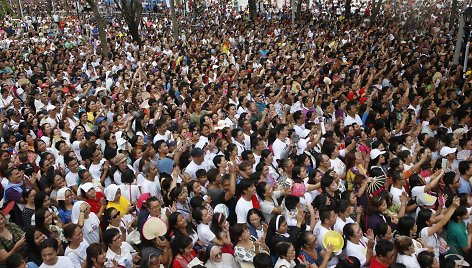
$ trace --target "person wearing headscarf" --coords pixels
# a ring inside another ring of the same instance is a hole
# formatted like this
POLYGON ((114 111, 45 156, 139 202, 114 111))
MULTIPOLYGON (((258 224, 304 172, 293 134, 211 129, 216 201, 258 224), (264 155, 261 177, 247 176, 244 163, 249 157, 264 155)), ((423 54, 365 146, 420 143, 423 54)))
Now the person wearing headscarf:
POLYGON ((206 261, 205 266, 207 268, 226 268, 239 267, 239 265, 236 261, 233 255, 232 255, 228 253, 223 253, 221 247, 212 243, 210 243, 207 247, 205 253, 205 259, 207 259, 207 263, 206 261))
POLYGON ((99 219, 96 214, 90 211, 90 205, 84 201, 77 201, 74 205, 72 209, 71 219, 72 223, 76 224, 82 228, 83 236, 84 240, 89 244, 96 243, 100 243, 100 238, 99 227, 100 223, 99 219))
POLYGON ((119 211, 121 215, 125 215, 130 213, 131 212, 135 209, 134 204, 132 207, 129 201, 123 196, 121 195, 121 191, 118 185, 112 184, 105 188, 105 195, 108 202, 108 203, 106 208, 114 208, 119 211))

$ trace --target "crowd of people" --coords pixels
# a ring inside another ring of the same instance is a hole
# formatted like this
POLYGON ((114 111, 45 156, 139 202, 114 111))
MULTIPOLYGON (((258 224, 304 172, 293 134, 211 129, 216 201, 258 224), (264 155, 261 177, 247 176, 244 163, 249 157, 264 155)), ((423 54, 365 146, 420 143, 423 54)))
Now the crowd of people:
POLYGON ((470 128, 472 105, 472 72, 452 63, 457 26, 448 24, 451 5, 445 1, 396 3, 387 1, 376 19, 370 22, 370 3, 347 17, 335 13, 332 1, 303 8, 293 29, 290 10, 262 9, 256 21, 248 21, 248 13, 233 13, 216 4, 198 16, 186 16, 178 10, 179 41, 172 38, 170 17, 164 12, 143 16, 139 41, 132 38, 123 19, 118 15, 105 23, 110 54, 103 56, 98 30, 92 15, 47 17, 42 11, 20 18, 5 17, 0 23, 0 192, 2 211, 0 218, 0 267, 109 267, 175 267, 336 268, 382 267, 445 268, 468 266, 471 260, 472 230, 469 216, 472 212, 472 132, 470 128))

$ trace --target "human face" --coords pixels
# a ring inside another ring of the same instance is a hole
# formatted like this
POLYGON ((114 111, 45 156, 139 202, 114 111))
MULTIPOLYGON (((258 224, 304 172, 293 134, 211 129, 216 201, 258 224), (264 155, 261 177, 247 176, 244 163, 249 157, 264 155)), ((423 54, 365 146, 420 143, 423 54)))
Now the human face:
POLYGON ((115 235, 112 241, 111 245, 118 247, 120 247, 122 243, 122 238, 120 234, 116 234, 118 235, 115 235))
POLYGON ((222 261, 222 252, 221 247, 217 246, 216 246, 211 249, 210 256, 211 260, 218 263, 222 261))
POLYGON ((290 247, 287 252, 287 256, 286 254, 285 259, 290 260, 294 260, 296 256, 296 254, 295 250, 293 246, 290 246, 290 247))
POLYGON ((119 188, 116 192, 116 193, 115 197, 114 202, 119 202, 119 201, 121 197, 121 191, 119 188))
POLYGON ((65 194, 65 202, 70 203, 72 203, 73 199, 73 195, 71 191, 69 190, 67 190, 65 194))
POLYGON ((200 183, 194 183, 192 189, 192 191, 196 194, 201 194, 201 187, 200 183))
POLYGON ((187 190, 185 187, 179 195, 178 194, 177 201, 178 201, 182 203, 186 202, 187 201, 188 193, 187 195, 187 190))
POLYGON ((391 251, 386 254, 386 256, 379 256, 381 261, 384 263, 391 263, 393 258, 394 258, 395 254, 396 255, 394 250, 391 251))
POLYGON ((379 208, 379 212, 382 213, 386 211, 387 209, 387 205, 386 201, 383 201, 379 208))
POLYGON ((154 201, 150 203, 150 207, 149 208, 151 216, 156 217, 160 217, 161 215, 161 209, 162 209, 160 204, 159 201, 154 201))
POLYGON ((387 228, 387 232, 384 236, 383 238, 386 240, 391 241, 393 240, 393 236, 392 227, 388 226, 387 228))
POLYGON ((45 214, 45 220, 44 224, 47 225, 48 225, 52 224, 53 220, 53 215, 50 211, 46 211, 45 214))
POLYGON ((288 228, 287 222, 284 220, 281 224, 280 222, 279 228, 277 232, 280 234, 285 234, 287 232, 288 228))
POLYGON ((187 226, 188 224, 187 220, 186 220, 180 213, 177 217, 176 227, 179 228, 183 228, 187 226))
POLYGON ((191 242, 184 250, 183 254, 186 255, 190 255, 193 249, 193 245, 191 242))
POLYGON ((249 218, 250 223, 253 227, 258 228, 262 227, 261 226, 261 219, 259 215, 255 214, 251 214, 249 218))
POLYGON ((77 226, 74 232, 72 237, 71 237, 70 241, 73 242, 80 244, 83 240, 83 234, 82 229, 78 226, 77 226))
POLYGON ((151 257, 150 258, 148 267, 151 268, 159 268, 160 266, 160 261, 159 256, 154 255, 151 257))
POLYGON ((44 234, 39 231, 35 231, 34 234, 34 243, 39 246, 40 243, 46 239, 48 238, 44 235, 44 234))
POLYGON ((207 224, 211 222, 211 216, 207 209, 203 209, 202 212, 202 223, 207 224))
POLYGON ((41 256, 44 264, 52 266, 56 264, 58 260, 57 253, 53 248, 49 247, 48 247, 41 250, 41 256))

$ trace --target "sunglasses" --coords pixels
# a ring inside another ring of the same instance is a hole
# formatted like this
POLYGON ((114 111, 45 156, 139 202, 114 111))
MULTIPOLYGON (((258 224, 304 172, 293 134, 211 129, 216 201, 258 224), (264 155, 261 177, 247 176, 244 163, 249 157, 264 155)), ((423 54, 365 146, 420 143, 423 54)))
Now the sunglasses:
POLYGON ((120 214, 119 210, 114 216, 112 216, 113 219, 117 219, 120 215, 120 214))

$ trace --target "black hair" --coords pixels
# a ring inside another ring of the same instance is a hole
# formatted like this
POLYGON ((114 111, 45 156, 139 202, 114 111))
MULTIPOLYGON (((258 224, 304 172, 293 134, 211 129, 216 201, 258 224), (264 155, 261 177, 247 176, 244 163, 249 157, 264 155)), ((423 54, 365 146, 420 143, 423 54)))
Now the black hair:
POLYGON ((178 235, 180 236, 176 236, 171 242, 171 247, 174 254, 176 255, 183 252, 186 247, 187 247, 194 242, 193 241, 189 236, 183 235, 178 235))
POLYGON ((254 256, 253 260, 253 264, 255 268, 270 268, 272 267, 271 256, 266 253, 258 253, 254 256))
POLYGON ((348 257, 341 259, 339 259, 339 261, 335 268, 360 268, 360 262, 358 258, 353 256, 348 256, 348 257))
POLYGON ((276 252, 277 256, 281 257, 282 256, 286 256, 290 247, 294 247, 293 246, 291 243, 287 242, 279 242, 276 246, 276 252))
POLYGON ((76 229, 77 228, 79 227, 80 228, 78 225, 72 223, 64 227, 63 232, 65 238, 69 240, 69 244, 70 242, 70 240, 73 236, 76 229))
POLYGON ((110 229, 106 229, 103 233, 103 241, 108 248, 113 241, 113 240, 116 235, 119 235, 119 230, 115 228, 108 228, 110 229))
POLYGON ((192 215, 193 218, 196 222, 198 224, 202 222, 202 214, 203 210, 206 210, 206 208, 202 207, 198 207, 194 208, 192 215))
POLYGON ((98 256, 106 252, 106 250, 103 244, 99 243, 94 243, 90 245, 89 245, 87 249, 86 250, 86 256, 87 254, 86 262, 87 268, 91 268, 94 267, 93 264, 93 258, 97 259, 98 256))
POLYGON ((384 222, 377 224, 373 230, 375 236, 381 238, 385 236, 387 234, 389 226, 388 223, 384 222))
POLYGON ((431 268, 433 263, 434 263, 435 255, 433 252, 426 251, 422 251, 417 255, 417 259, 419 264, 421 268, 431 268))
POLYGON ((411 237, 411 232, 415 224, 415 220, 411 217, 407 216, 403 216, 405 217, 400 218, 398 222, 397 229, 397 234, 406 236, 411 237))
POLYGON ((375 245, 375 249, 377 256, 381 256, 386 257, 388 253, 394 250, 394 245, 391 241, 385 240, 381 240, 376 242, 378 243, 375 245))
POLYGON ((248 225, 252 225, 250 221, 250 216, 255 215, 253 214, 257 215, 261 218, 261 222, 264 221, 264 217, 262 213, 259 209, 255 208, 253 208, 249 210, 247 214, 247 221, 248 225))
POLYGON ((55 238, 49 238, 42 241, 39 246, 39 250, 40 252, 44 249, 49 248, 53 248, 55 252, 57 252, 59 247, 58 242, 55 238))

